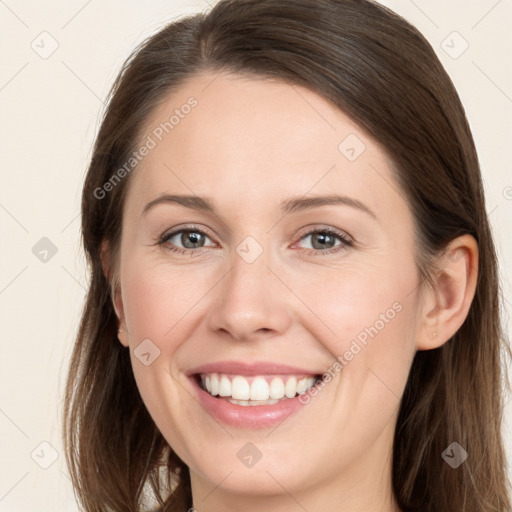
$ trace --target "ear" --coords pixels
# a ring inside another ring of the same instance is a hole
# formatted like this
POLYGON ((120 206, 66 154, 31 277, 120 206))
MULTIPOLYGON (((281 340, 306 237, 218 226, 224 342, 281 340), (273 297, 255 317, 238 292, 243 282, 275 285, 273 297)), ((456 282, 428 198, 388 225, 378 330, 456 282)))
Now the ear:
POLYGON ((476 240, 470 235, 465 234, 451 241, 437 260, 437 271, 433 277, 434 288, 426 287, 422 304, 421 323, 417 343, 417 350, 428 350, 440 347, 452 337, 462 325, 466 318, 475 293, 478 274, 478 248, 476 240))
POLYGON ((123 303, 122 302, 121 289, 115 274, 112 263, 110 246, 108 241, 104 240, 101 245, 100 254, 101 261, 104 274, 111 287, 111 296, 114 309, 119 321, 118 324, 118 336, 120 343, 126 347, 128 346, 128 332, 125 320, 123 303))

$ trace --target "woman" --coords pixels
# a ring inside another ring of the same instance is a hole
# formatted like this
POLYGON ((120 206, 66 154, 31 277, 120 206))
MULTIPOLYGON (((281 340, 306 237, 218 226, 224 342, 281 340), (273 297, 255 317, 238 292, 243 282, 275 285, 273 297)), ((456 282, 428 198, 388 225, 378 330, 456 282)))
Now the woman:
POLYGON ((502 410, 500 351, 506 348, 500 328, 497 268, 474 143, 458 95, 428 42, 409 23, 375 2, 356 0, 223 0, 209 12, 172 23, 143 43, 128 61, 114 84, 83 189, 82 218, 83 241, 91 270, 91 282, 69 373, 65 414, 65 440, 72 479, 85 511, 193 510, 424 511, 510 511, 500 426, 502 410))

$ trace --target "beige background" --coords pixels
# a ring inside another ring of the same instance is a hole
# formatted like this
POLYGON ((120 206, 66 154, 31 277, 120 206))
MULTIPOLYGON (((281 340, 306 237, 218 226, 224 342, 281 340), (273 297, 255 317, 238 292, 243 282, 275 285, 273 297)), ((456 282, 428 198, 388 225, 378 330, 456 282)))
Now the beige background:
MULTIPOLYGON (((84 297, 87 275, 79 243, 81 185, 107 91, 130 49, 166 22, 185 13, 208 9, 206 1, 151 0, 147 2, 82 0, 45 2, 0 0, 0 34, 3 58, 0 64, 1 151, 0 218, 1 234, 0 306, 2 325, 2 355, 0 359, 0 512, 48 512, 77 510, 62 454, 59 423, 64 376, 84 297), (48 241, 38 242, 47 237, 58 251, 42 263, 31 250, 39 242, 48 249, 48 241), (58 48, 50 57, 44 54, 58 44, 58 48)), ((384 2, 418 27, 434 46, 459 91, 472 127, 481 161, 490 216, 499 250, 508 313, 512 304, 511 276, 512 242, 509 232, 512 213, 512 75, 509 63, 512 50, 512 2, 508 0, 391 0, 384 2), (468 43, 467 51, 458 56, 468 43)), ((508 458, 512 461, 512 401, 506 407, 505 440, 509 447, 508 458)), ((508 333, 512 323, 507 315, 508 333)))

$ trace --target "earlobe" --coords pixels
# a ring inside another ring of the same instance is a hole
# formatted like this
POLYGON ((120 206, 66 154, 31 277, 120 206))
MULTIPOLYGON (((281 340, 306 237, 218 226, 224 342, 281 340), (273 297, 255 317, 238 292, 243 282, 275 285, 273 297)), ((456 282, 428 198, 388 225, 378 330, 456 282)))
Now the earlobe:
POLYGON ((121 292, 118 286, 113 292, 113 303, 114 309, 119 320, 118 333, 118 338, 123 346, 128 347, 129 343, 128 329, 127 328, 124 314, 124 310, 121 296, 121 292))
POLYGON ((128 333, 126 330, 126 325, 125 327, 124 322, 122 322, 122 326, 121 324, 118 331, 118 338, 120 342, 124 347, 128 347, 129 346, 128 333))
POLYGON ((438 260, 437 265, 438 270, 433 278, 434 287, 426 292, 428 297, 424 301, 422 315, 422 328, 418 337, 417 350, 428 350, 440 347, 454 335, 465 321, 475 293, 478 274, 478 247, 475 239, 470 235, 463 235, 450 242, 438 260))
POLYGON ((112 268, 111 261, 111 256, 109 243, 105 240, 101 243, 100 256, 103 270, 105 277, 110 284, 111 299, 115 313, 119 321, 118 330, 118 338, 122 345, 126 347, 128 346, 128 333, 124 317, 124 311, 120 288, 116 280, 115 273, 112 268))

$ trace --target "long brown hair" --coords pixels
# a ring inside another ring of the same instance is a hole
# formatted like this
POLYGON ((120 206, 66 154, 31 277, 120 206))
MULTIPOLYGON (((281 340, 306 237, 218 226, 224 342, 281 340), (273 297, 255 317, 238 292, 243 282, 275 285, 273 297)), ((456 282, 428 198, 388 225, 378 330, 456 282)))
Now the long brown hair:
POLYGON ((430 512, 504 512, 510 510, 501 427, 505 370, 501 365, 501 354, 511 355, 500 324, 500 297, 496 256, 486 211, 479 165, 473 139, 458 94, 429 43, 413 26, 391 11, 369 0, 221 0, 207 13, 183 18, 170 24, 141 44, 127 60, 111 90, 83 189, 82 206, 82 236, 90 270, 90 283, 68 375, 64 415, 64 438, 67 460, 76 493, 86 511, 139 511, 148 493, 154 495, 161 511, 185 511, 192 506, 189 469, 170 448, 149 415, 140 396, 132 372, 129 354, 117 339, 117 321, 110 290, 115 271, 121 232, 122 211, 129 175, 103 194, 98 192, 127 160, 146 135, 142 127, 159 102, 193 75, 207 70, 281 79, 316 91, 349 115, 387 148, 398 181, 415 219, 418 268, 426 279, 433 273, 432 260, 453 238, 466 233, 475 237, 479 248, 479 274, 475 297, 466 320, 452 339, 438 349, 416 352, 397 420, 393 450, 392 482, 398 505, 405 511, 421 509, 430 512), (468 460, 455 470, 444 461, 441 454, 455 440, 470 454, 468 460), (111 273, 105 274, 100 260, 102 241, 109 241, 111 273))

